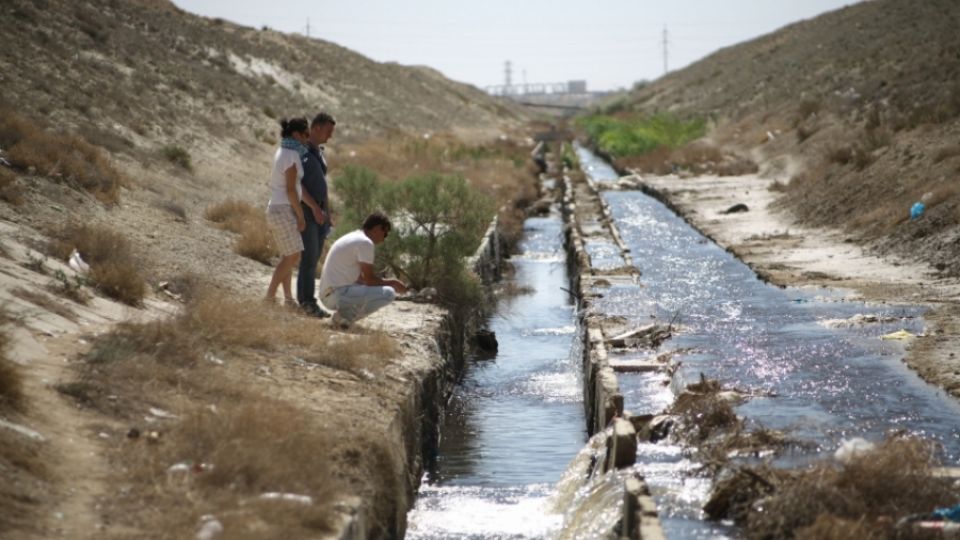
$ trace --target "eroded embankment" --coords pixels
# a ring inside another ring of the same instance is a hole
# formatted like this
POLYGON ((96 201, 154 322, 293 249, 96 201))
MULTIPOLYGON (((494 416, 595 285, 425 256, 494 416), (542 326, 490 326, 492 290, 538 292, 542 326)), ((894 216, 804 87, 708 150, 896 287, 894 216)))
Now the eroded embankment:
MULTIPOLYGON (((615 336, 617 322, 591 315, 589 309, 592 300, 602 294, 601 290, 613 283, 635 283, 639 274, 625 245, 598 194, 579 174, 565 176, 563 213, 566 223, 566 242, 573 291, 579 299, 583 348, 583 377, 585 414, 588 433, 593 434, 610 427, 604 469, 629 467, 635 463, 637 444, 636 429, 624 407, 624 403, 615 372, 609 361, 606 344, 615 336), (605 261, 604 265, 594 265, 594 259, 605 261), (595 257, 591 257, 589 243, 593 246, 595 257)), ((651 539, 664 538, 656 507, 648 487, 640 475, 634 475, 625 482, 623 514, 620 526, 621 537, 651 539)))
MULTIPOLYGON (((391 466, 401 485, 380 486, 381 493, 374 494, 373 498, 386 497, 392 501, 388 506, 394 510, 387 516, 375 514, 383 507, 374 500, 355 500, 349 513, 336 534, 336 538, 358 540, 376 537, 402 538, 406 532, 408 510, 412 507, 423 476, 425 460, 436 452, 443 407, 463 373, 469 336, 476 330, 478 312, 458 312, 444 311, 440 317, 425 316, 416 306, 405 306, 400 302, 396 309, 400 311, 385 322, 385 331, 401 339, 417 342, 434 342, 434 347, 420 347, 412 343, 405 348, 417 356, 401 363, 411 368, 406 377, 393 377, 403 384, 403 389, 394 404, 384 403, 384 409, 390 412, 392 418, 386 431, 387 447, 397 450, 391 466), (386 520, 388 525, 385 531, 382 526, 386 520)), ((475 254, 466 262, 487 286, 498 277, 501 266, 501 243, 498 222, 493 220, 475 254)))

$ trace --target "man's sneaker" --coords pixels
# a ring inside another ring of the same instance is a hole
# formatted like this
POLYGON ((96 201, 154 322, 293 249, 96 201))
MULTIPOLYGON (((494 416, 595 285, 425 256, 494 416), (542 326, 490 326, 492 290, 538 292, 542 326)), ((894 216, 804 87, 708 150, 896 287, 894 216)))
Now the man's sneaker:
POLYGON ((325 318, 330 317, 330 314, 320 308, 317 304, 313 303, 306 303, 301 305, 302 310, 307 316, 319 318, 325 318))
POLYGON ((348 329, 351 324, 340 316, 339 312, 335 312, 332 317, 331 323, 334 328, 344 330, 348 329))

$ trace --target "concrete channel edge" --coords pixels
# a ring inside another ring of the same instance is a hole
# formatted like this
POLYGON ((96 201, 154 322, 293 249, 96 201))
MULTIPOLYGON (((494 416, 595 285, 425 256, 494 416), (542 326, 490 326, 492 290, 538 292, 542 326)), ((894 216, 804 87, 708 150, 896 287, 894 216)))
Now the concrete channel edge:
MULTIPOLYGON (((632 258, 616 227, 609 210, 593 187, 582 181, 575 185, 569 175, 564 175, 562 212, 565 225, 565 243, 572 289, 578 300, 578 308, 583 344, 583 375, 585 416, 589 435, 608 429, 604 470, 625 468, 635 465, 638 435, 624 410, 624 402, 615 371, 609 364, 603 329, 596 321, 586 316, 583 304, 597 278, 585 245, 582 223, 585 215, 592 223, 590 229, 596 231, 596 224, 602 222, 604 233, 620 250, 625 266, 634 267, 632 258), (590 199, 586 205, 584 198, 590 199)), ((645 481, 640 475, 632 475, 625 480, 623 510, 620 525, 620 538, 629 539, 658 540, 665 538, 655 502, 645 481)), ((636 273, 623 276, 627 279, 636 279, 636 273)))

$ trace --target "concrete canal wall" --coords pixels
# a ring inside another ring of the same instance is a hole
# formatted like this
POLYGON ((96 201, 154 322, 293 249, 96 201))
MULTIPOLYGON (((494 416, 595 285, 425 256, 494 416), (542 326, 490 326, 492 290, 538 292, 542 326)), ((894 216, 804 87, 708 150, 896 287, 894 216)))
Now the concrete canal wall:
MULTIPOLYGON (((604 471, 632 466, 636 461, 637 433, 626 412, 616 373, 609 361, 606 343, 609 339, 598 319, 589 316, 591 301, 599 296, 601 287, 618 282, 635 282, 639 275, 628 249, 622 240, 608 209, 598 194, 585 179, 564 175, 563 211, 571 288, 578 299, 580 324, 584 346, 582 359, 585 415, 588 433, 592 434, 608 429, 604 471), (586 247, 587 239, 615 244, 619 250, 620 262, 607 269, 596 268, 586 247)), ((625 480, 623 511, 619 534, 621 538, 644 539, 660 539, 664 538, 655 503, 642 477, 635 475, 625 480)))

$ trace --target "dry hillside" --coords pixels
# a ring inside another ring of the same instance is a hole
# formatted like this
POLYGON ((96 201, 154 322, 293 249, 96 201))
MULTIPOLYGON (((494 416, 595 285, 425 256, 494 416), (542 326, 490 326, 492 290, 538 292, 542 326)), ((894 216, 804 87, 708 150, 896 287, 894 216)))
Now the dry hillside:
MULTIPOLYGON (((431 69, 378 63, 331 43, 189 15, 165 0, 101 0, 74 2, 63 0, 13 0, 0 4, 0 89, 0 110, 15 111, 28 123, 57 137, 72 134, 105 150, 125 179, 119 205, 105 206, 75 190, 66 174, 41 175, 45 170, 0 171, 0 190, 19 207, 0 205, 0 218, 42 229, 72 219, 122 224, 157 281, 185 271, 202 271, 225 281, 241 279, 259 266, 250 260, 233 261, 224 233, 202 225, 204 210, 221 199, 236 198, 259 206, 265 202, 265 181, 279 132, 276 118, 328 110, 338 118, 338 131, 327 152, 336 166, 338 146, 389 132, 449 132, 465 140, 482 140, 514 131, 520 124, 520 115, 475 88, 447 80, 431 69)), ((0 132, 0 158, 16 138, 0 132)), ((46 158, 58 164, 59 156, 46 158)))
POLYGON ((204 516, 214 513, 227 538, 305 538, 330 533, 347 513, 369 515, 370 537, 398 537, 417 480, 406 468, 420 459, 414 410, 424 379, 440 366, 436 342, 444 310, 429 304, 398 303, 345 332, 331 330, 329 323, 261 302, 275 259, 263 217, 271 159, 279 139, 277 118, 328 111, 338 119, 337 133, 326 147, 335 182, 346 164, 364 164, 391 178, 403 178, 419 165, 461 174, 503 202, 537 195, 526 166, 525 118, 514 109, 430 69, 378 63, 330 43, 188 15, 166 0, 5 0, 0 3, 0 473, 0 538, 192 538, 213 522, 204 516), (66 264, 75 247, 91 268, 66 264))
POLYGON ((713 137, 718 143, 749 152, 771 171, 791 177, 780 202, 804 224, 837 227, 880 250, 925 260, 946 275, 960 275, 960 57, 960 3, 952 0, 877 0, 860 3, 801 22, 743 44, 723 49, 696 63, 629 94, 615 105, 617 109, 648 112, 670 110, 682 116, 707 116, 715 122, 713 137), (908 220, 910 206, 923 199, 928 210, 921 220, 908 220))

